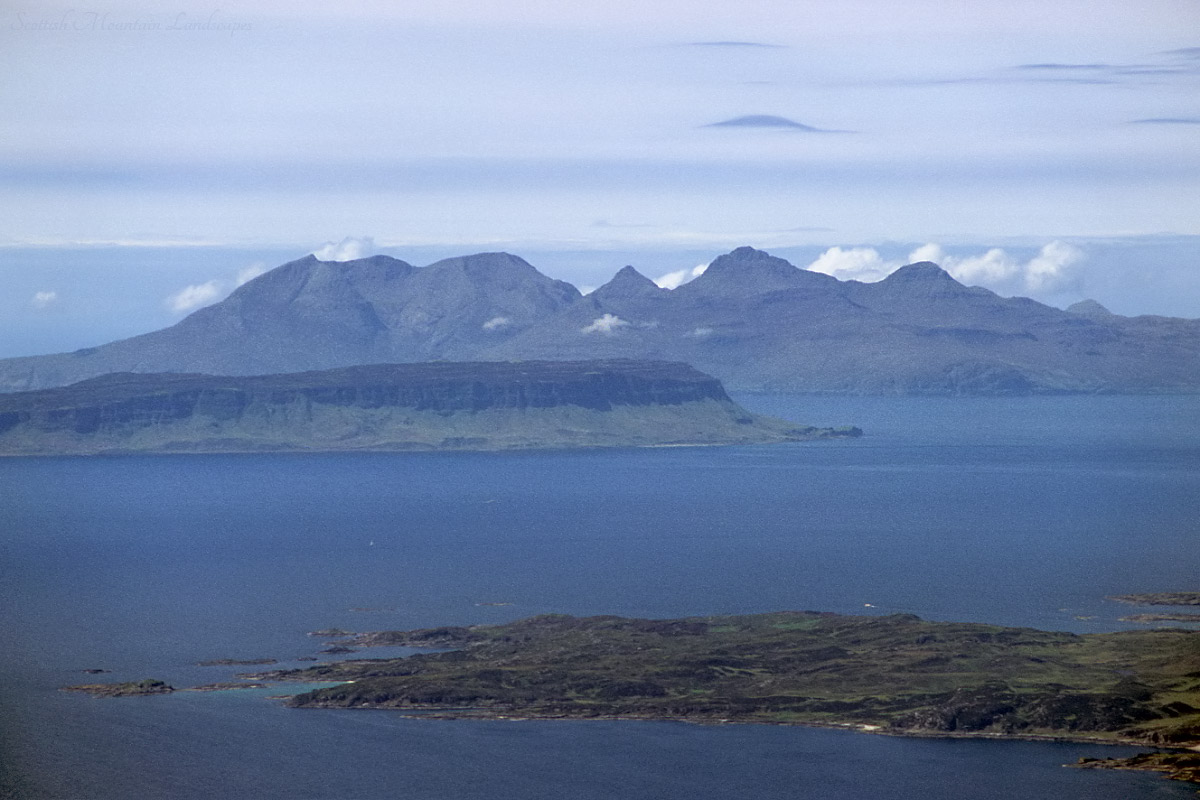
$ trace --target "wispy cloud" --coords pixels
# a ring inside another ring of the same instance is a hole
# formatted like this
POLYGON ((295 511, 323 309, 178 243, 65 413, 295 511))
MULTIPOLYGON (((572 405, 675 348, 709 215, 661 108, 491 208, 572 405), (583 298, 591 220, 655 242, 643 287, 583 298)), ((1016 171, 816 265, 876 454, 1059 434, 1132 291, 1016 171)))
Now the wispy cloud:
POLYGON ((654 280, 654 283, 661 288, 670 289, 674 289, 681 285, 690 281, 702 274, 707 270, 709 264, 705 263, 696 266, 690 269, 683 269, 671 272, 663 275, 654 280))
POLYGON ((684 46, 693 47, 716 48, 747 48, 786 49, 787 45, 782 45, 762 42, 750 41, 735 41, 707 41, 689 42, 684 46))
POLYGON ((222 278, 215 278, 202 283, 192 284, 170 295, 164 300, 164 304, 174 313, 187 313, 222 299, 230 292, 268 271, 268 267, 261 262, 256 262, 239 270, 232 279, 222 278))
POLYGON ((312 252, 321 261, 349 261, 369 257, 375 253, 375 244, 372 237, 367 236, 363 237, 347 237, 338 242, 327 242, 312 252))
POLYGON ((1200 117, 1165 117, 1163 118, 1150 118, 1131 120, 1129 124, 1150 125, 1200 125, 1200 117))
POLYGON ((56 291, 53 290, 37 291, 31 299, 30 303, 35 309, 42 310, 46 309, 58 302, 59 297, 56 291))
POLYGON ((223 293, 221 282, 217 280, 211 280, 201 284, 190 285, 176 293, 169 296, 166 300, 167 307, 175 313, 185 313, 212 303, 219 299, 223 293))
POLYGON ((782 233, 794 233, 819 232, 824 233, 835 232, 834 228, 818 226, 797 226, 799 227, 784 228, 776 231, 782 233))
POLYGON ((505 327, 511 324, 510 318, 502 316, 498 316, 490 319, 482 324, 482 329, 486 331, 494 331, 505 327))
POLYGON ((599 228, 624 229, 641 228, 654 228, 659 226, 648 223, 620 223, 612 222, 606 219, 600 219, 592 222, 592 227, 599 228))
POLYGON ((986 74, 931 77, 916 77, 885 81, 885 85, 918 87, 923 86, 1045 84, 1114 85, 1128 83, 1145 83, 1145 79, 1190 78, 1200 74, 1200 48, 1187 48, 1148 56, 1145 63, 1071 62, 1041 62, 1020 64, 986 74))
POLYGON ((257 262, 240 270, 237 275, 235 281, 235 286, 240 286, 261 275, 268 271, 268 267, 263 262, 257 262))
POLYGON ((1113 85, 1119 81, 1106 77, 1081 77, 1051 76, 992 75, 990 76, 972 76, 964 77, 916 79, 901 79, 883 82, 882 85, 904 87, 971 85, 1004 85, 1049 83, 1091 85, 1113 85))
POLYGON ((715 128, 719 127, 736 128, 780 129, 814 133, 845 132, 817 128, 796 121, 789 118, 775 115, 746 115, 708 124, 703 127, 715 128))
POLYGON ((611 313, 607 313, 592 322, 592 323, 580 329, 581 333, 586 334, 597 333, 607 335, 612 335, 620 328, 631 324, 627 321, 611 313))
POLYGON ((1086 70, 1090 71, 1099 70, 1105 70, 1115 68, 1110 64, 1097 63, 1087 64, 1055 63, 1035 63, 1018 65, 1015 69, 1024 70, 1046 70, 1053 71, 1066 70, 1071 71, 1086 70))
POLYGON ((1165 55, 1184 58, 1200 60, 1200 47, 1190 47, 1186 48, 1175 49, 1161 52, 1161 55, 1165 55))

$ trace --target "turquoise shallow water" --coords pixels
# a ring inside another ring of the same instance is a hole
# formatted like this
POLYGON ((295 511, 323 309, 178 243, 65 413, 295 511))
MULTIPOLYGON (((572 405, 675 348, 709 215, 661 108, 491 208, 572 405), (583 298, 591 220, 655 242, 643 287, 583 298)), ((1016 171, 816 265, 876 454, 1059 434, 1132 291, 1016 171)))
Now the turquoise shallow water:
POLYGON ((406 720, 384 712, 291 711, 257 690, 101 701, 55 690, 88 680, 83 668, 111 669, 104 681, 154 676, 182 686, 226 680, 247 668, 194 666, 207 659, 271 657, 297 667, 324 646, 305 632, 327 626, 359 630, 496 622, 546 612, 659 616, 808 609, 858 613, 914 612, 923 616, 1087 632, 1129 628, 1107 594, 1196 587, 1200 569, 1200 398, 851 399, 744 397, 753 408, 816 424, 860 424, 869 434, 860 441, 765 447, 508 454, 122 457, 0 460, 0 667, 3 671, 0 785, 16 796, 73 798, 716 797, 1127 798, 1192 796, 1189 790, 1149 775, 1068 771, 1059 765, 1097 752, 1096 746, 913 740, 805 729, 636 723, 474 722, 406 720))

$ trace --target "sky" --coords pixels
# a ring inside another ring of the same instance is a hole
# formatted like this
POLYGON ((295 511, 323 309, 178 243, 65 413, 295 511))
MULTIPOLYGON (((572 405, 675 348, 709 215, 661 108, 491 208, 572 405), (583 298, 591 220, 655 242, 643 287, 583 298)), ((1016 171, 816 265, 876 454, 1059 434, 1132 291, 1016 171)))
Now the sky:
POLYGON ((1102 301, 1135 312, 1200 317, 1200 243, 1174 250, 1179 263, 1151 263, 1148 252, 1200 235, 1200 8, 1196 0, 959 0, 849 0, 526 2, 282 3, 106 3, 77 5, 6 0, 0 7, 0 286, 0 334, 18 323, 86 328, 65 306, 71 294, 90 296, 93 323, 141 282, 161 288, 144 317, 152 325, 221 298, 249 273, 322 248, 391 253, 417 264, 423 254, 494 250, 547 255, 545 271, 585 287, 602 282, 628 259, 656 280, 695 267, 740 244, 804 254, 798 264, 847 278, 878 279, 913 255, 940 258, 959 279, 1059 304, 1104 288, 1102 301), (144 268, 103 272, 115 247, 144 268), (77 286, 61 279, 67 263, 79 265, 77 286), (63 252, 56 271, 39 251, 63 252), (1114 242, 1129 258, 1113 262, 1114 242))

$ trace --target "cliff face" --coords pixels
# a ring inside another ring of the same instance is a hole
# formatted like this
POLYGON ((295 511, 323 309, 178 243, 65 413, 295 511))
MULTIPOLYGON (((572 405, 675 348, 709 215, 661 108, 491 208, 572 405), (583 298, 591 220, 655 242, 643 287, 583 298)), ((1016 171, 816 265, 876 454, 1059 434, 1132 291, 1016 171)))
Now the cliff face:
POLYGON ((815 432, 750 414, 733 403, 717 380, 681 363, 612 360, 599 362, 443 363, 362 366, 307 373, 242 377, 127 373, 105 376, 58 389, 0 395, 0 454, 40 454, 153 451, 489 449, 774 441, 810 436, 815 432))

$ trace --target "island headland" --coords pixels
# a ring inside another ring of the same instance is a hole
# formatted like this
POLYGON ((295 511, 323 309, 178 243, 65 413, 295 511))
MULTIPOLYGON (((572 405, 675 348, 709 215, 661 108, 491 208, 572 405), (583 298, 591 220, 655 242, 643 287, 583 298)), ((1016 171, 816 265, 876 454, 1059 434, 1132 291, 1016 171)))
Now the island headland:
POLYGON ((616 359, 579 362, 509 362, 386 364, 264 376, 219 376, 180 374, 112 374, 55 389, 0 395, 0 455, 41 455, 158 452, 504 450, 508 449, 751 444, 861 435, 857 428, 814 428, 750 413, 731 400, 718 380, 682 363, 616 359))
POLYGON ((346 661, 250 676, 255 680, 345 681, 339 685, 299 694, 286 701, 295 708, 385 708, 413 715, 457 718, 620 719, 676 720, 706 723, 768 723, 843 727, 865 732, 912 736, 1045 739, 1150 745, 1174 751, 1119 758, 1082 759, 1082 767, 1160 771, 1176 781, 1200 781, 1196 750, 1200 743, 1200 632, 1172 629, 1081 635, 979 624, 929 622, 908 614, 864 618, 812 611, 663 620, 545 615, 503 625, 355 634, 344 641, 358 646, 391 645, 445 649, 399 659, 346 661))
MULTIPOLYGON (((285 703, 294 708, 387 709, 419 717, 494 719, 614 719, 809 725, 906 736, 1044 739, 1116 744, 1143 744, 1180 752, 1200 746, 1200 631, 1169 629, 1082 635, 972 623, 929 622, 910 614, 866 617, 807 611, 658 620, 601 616, 580 618, 552 613, 500 625, 350 633, 336 628, 315 633, 340 636, 333 644, 343 647, 401 646, 430 650, 399 658, 346 660, 238 676, 256 686, 278 682, 320 683, 324 687, 291 696, 285 703)), ((1180 780, 1195 780, 1194 759, 1168 755, 1127 759, 1088 759, 1080 766, 1161 770, 1180 780)), ((130 695, 131 683, 70 688, 105 696, 130 695)))

